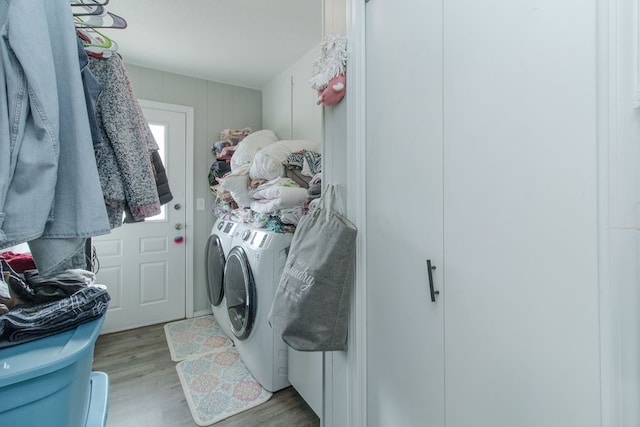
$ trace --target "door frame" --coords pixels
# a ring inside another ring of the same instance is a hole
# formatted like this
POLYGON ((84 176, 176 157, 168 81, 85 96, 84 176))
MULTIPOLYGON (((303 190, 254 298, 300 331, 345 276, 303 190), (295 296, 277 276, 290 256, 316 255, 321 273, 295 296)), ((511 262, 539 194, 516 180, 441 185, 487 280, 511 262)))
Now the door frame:
POLYGON ((186 225, 184 229, 185 241, 185 318, 191 318, 194 314, 194 264, 193 247, 194 233, 193 227, 194 221, 194 179, 193 175, 194 167, 194 108, 189 106, 173 104, 142 99, 137 99, 142 108, 148 108, 167 111, 177 113, 181 113, 185 115, 185 172, 185 221, 186 225))
MULTIPOLYGON (((601 389, 602 427, 609 427, 638 424, 640 415, 637 410, 630 410, 629 406, 635 404, 639 391, 637 386, 638 372, 633 361, 637 354, 625 354, 625 348, 636 348, 639 341, 637 333, 639 328, 629 308, 624 302, 635 298, 638 291, 629 289, 630 274, 638 271, 637 254, 635 265, 628 265, 624 268, 615 260, 616 255, 632 250, 628 243, 618 238, 623 233, 627 233, 638 225, 625 223, 622 213, 627 213, 626 199, 635 197, 633 188, 625 187, 624 193, 616 194, 622 184, 620 175, 616 173, 619 169, 627 170, 640 162, 637 157, 631 160, 625 155, 636 151, 629 146, 636 143, 638 134, 638 113, 630 118, 632 92, 640 82, 640 27, 637 19, 640 15, 640 1, 636 0, 626 3, 619 0, 597 0, 598 32, 596 36, 598 85, 597 89, 598 109, 597 113, 599 221, 598 226, 598 256, 600 316, 601 389), (625 69, 624 61, 633 64, 633 70, 625 69), (621 59, 621 52, 626 46, 631 47, 621 59), (624 384, 630 381, 636 381, 636 388, 624 384), (627 13, 635 18, 627 19, 627 13)), ((636 246, 639 238, 635 235, 636 246)), ((635 184, 635 194, 639 190, 635 184)))
POLYGON ((349 382, 348 397, 349 425, 355 427, 363 427, 367 426, 367 297, 367 283, 366 270, 367 256, 366 179, 367 173, 366 150, 366 60, 365 55, 366 31, 365 0, 346 0, 346 30, 349 43, 349 95, 345 97, 347 120, 347 141, 351 142, 347 149, 347 163, 353 166, 347 171, 347 185, 350 196, 347 201, 347 215, 355 220, 358 227, 358 234, 356 244, 356 253, 353 296, 351 306, 350 330, 356 332, 349 334, 348 370, 349 382))

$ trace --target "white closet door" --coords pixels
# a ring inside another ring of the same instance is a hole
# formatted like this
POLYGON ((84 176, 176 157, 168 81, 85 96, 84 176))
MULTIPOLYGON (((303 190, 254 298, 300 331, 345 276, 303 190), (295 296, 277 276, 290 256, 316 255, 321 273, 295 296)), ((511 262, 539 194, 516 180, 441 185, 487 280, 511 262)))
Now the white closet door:
POLYGON ((448 427, 533 427, 600 426, 597 256, 596 41, 596 2, 544 0, 535 2, 506 0, 447 0, 444 17, 444 116, 445 122, 444 164, 444 249, 446 286, 445 343, 446 418, 448 427))
POLYGON ((367 109, 367 259, 367 392, 368 426, 425 426, 436 427, 444 425, 443 328, 443 310, 441 297, 436 303, 431 303, 426 262, 429 258, 436 267, 433 275, 437 288, 442 284, 442 0, 374 0, 366 5, 367 109))

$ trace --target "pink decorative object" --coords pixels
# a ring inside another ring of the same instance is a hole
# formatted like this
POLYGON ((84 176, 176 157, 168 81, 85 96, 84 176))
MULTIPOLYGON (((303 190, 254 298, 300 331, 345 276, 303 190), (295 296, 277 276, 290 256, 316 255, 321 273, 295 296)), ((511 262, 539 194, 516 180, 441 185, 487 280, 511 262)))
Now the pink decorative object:
POLYGON ((327 106, 331 106, 335 105, 341 101, 345 94, 346 82, 346 78, 345 74, 340 74, 332 78, 329 82, 327 87, 322 90, 318 90, 318 95, 317 105, 322 104, 327 106))
POLYGON ((347 38, 339 35, 331 34, 326 36, 321 44, 320 55, 314 60, 313 65, 312 77, 310 81, 312 89, 318 90, 318 97, 317 104, 330 106, 335 105, 341 101, 344 96, 346 88, 346 64, 348 55, 347 50, 347 38))

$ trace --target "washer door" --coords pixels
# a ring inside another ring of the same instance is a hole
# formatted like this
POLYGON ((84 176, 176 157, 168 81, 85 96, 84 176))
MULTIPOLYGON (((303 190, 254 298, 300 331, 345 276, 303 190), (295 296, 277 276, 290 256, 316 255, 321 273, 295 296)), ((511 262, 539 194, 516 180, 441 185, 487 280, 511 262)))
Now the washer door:
POLYGON ((206 266, 207 293, 211 304, 217 306, 221 304, 224 294, 224 286, 223 282, 225 263, 225 257, 219 237, 215 234, 211 234, 208 239, 205 252, 206 266))
POLYGON ((240 340, 244 340, 249 337, 254 320, 256 309, 256 290, 251 270, 246 253, 242 247, 236 245, 229 253, 224 271, 224 289, 232 333, 240 340))

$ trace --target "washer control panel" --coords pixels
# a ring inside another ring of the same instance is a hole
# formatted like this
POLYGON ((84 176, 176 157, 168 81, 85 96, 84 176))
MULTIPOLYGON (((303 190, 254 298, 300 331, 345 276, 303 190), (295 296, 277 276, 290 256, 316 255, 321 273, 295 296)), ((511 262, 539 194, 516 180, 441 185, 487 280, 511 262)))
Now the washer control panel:
POLYGON ((262 248, 267 246, 268 238, 268 233, 256 230, 247 230, 242 233, 241 237, 244 242, 246 242, 252 246, 258 248, 262 248))
POLYGON ((218 230, 225 234, 229 235, 233 235, 238 225, 238 224, 232 221, 220 221, 217 226, 218 230))

